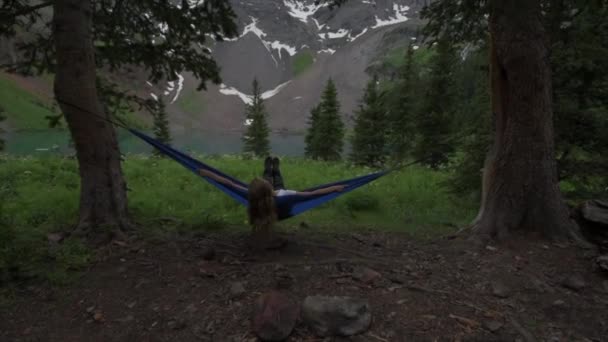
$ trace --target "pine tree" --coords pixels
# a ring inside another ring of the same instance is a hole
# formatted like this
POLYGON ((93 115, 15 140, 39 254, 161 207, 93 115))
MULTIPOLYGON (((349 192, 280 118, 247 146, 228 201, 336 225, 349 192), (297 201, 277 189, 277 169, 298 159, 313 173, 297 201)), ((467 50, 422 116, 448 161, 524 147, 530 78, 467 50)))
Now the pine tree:
POLYGON ((305 145, 306 143, 305 152, 305 157, 313 159, 317 159, 319 155, 320 146, 318 137, 319 127, 320 106, 318 105, 311 110, 311 115, 308 122, 309 127, 306 134, 305 139, 305 145))
POLYGON ((436 168, 447 163, 449 154, 454 150, 452 145, 447 142, 450 133, 455 103, 453 73, 457 60, 452 45, 445 37, 438 41, 436 52, 431 61, 430 72, 430 83, 425 95, 424 103, 417 119, 417 130, 421 135, 413 154, 416 159, 424 159, 426 165, 436 168))
MULTIPOLYGON (((0 122, 4 121, 5 119, 4 113, 4 109, 1 105, 0 108, 0 122)), ((3 151, 4 149, 4 144, 5 146, 4 140, 0 138, 0 151, 3 151)), ((0 133, 3 133, 2 128, 0 128, 0 133)))
POLYGON ((353 163, 373 167, 381 166, 384 162, 385 158, 386 130, 386 121, 384 109, 381 104, 377 88, 378 77, 374 76, 368 83, 361 105, 355 116, 354 134, 351 141, 352 145, 352 152, 350 158, 353 163))
POLYGON ((416 77, 414 65, 414 45, 411 41, 407 48, 405 61, 400 71, 400 76, 396 92, 396 101, 394 101, 388 118, 388 130, 389 134, 388 139, 389 149, 394 160, 399 161, 404 160, 411 148, 414 132, 414 127, 416 116, 413 90, 416 82, 416 77))
POLYGON ((243 150, 246 153, 250 153, 260 157, 267 156, 270 154, 269 129, 267 122, 263 99, 261 97, 261 91, 257 79, 254 79, 253 84, 253 96, 252 103, 246 106, 246 121, 248 127, 243 138, 244 145, 243 150))
POLYGON ((319 149, 316 157, 323 160, 330 161, 340 160, 343 148, 344 130, 344 125, 339 113, 340 107, 337 97, 337 91, 333 80, 329 79, 322 96, 320 105, 316 140, 318 140, 319 149))
MULTIPOLYGON (((162 98, 159 98, 158 103, 154 117, 153 128, 156 139, 165 144, 169 144, 171 141, 169 126, 169 122, 168 120, 164 102, 162 98)), ((156 156, 163 156, 159 151, 155 149, 153 153, 156 156)))

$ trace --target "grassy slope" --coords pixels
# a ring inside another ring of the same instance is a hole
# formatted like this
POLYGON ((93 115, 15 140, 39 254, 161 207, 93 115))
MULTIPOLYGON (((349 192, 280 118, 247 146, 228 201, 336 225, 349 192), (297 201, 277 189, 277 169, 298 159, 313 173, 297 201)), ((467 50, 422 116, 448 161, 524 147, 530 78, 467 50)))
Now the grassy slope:
POLYGON ((314 62, 314 57, 310 51, 302 51, 297 54, 294 57, 292 66, 295 77, 296 76, 302 73, 312 66, 314 62))
MULTIPOLYGON (((7 75, 0 72, 0 105, 5 110, 5 114, 9 127, 13 130, 44 130, 49 129, 49 122, 44 117, 57 115, 58 111, 58 107, 54 106, 54 101, 48 97, 33 93, 22 87, 7 75)), ((150 126, 133 113, 119 113, 120 117, 131 126, 139 128, 146 128, 150 126)), ((46 83, 52 84, 53 80, 53 75, 43 75, 42 80, 46 83)), ((66 127, 62 119, 62 125, 59 127, 66 127)))
POLYGON ((33 94, 22 88, 14 81, 4 74, 0 72, 0 105, 4 108, 9 126, 17 130, 36 130, 48 128, 48 122, 44 116, 57 115, 52 108, 52 102, 37 95, 33 94))
POLYGON ((176 102, 180 109, 186 113, 194 117, 198 117, 202 113, 205 111, 205 104, 203 98, 202 93, 196 90, 196 88, 192 88, 182 93, 176 102))

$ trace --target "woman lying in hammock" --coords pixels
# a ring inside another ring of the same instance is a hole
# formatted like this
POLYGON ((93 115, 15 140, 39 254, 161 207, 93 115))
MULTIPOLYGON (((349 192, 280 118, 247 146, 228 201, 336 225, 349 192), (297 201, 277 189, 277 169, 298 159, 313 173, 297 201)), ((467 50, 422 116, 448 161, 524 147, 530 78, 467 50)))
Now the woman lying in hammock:
POLYGON ((204 169, 200 169, 199 172, 202 176, 210 178, 220 183, 249 192, 248 193, 248 200, 249 204, 248 209, 249 221, 256 232, 268 232, 277 218, 277 211, 275 203, 275 197, 290 195, 311 196, 343 191, 346 185, 337 185, 310 191, 303 192, 291 190, 286 190, 280 170, 279 165, 279 158, 266 157, 263 178, 256 178, 251 182, 247 188, 235 183, 228 179, 204 169))
POLYGON ((246 191, 248 191, 250 198, 257 193, 271 193, 275 196, 297 195, 308 196, 318 195, 341 191, 347 186, 343 185, 337 185, 319 189, 312 191, 306 191, 304 192, 292 190, 286 190, 284 184, 279 165, 279 159, 275 157, 276 158, 267 157, 265 161, 265 165, 263 174, 263 178, 255 178, 250 184, 248 188, 239 185, 224 177, 218 175, 205 169, 200 169, 199 172, 202 176, 210 178, 220 183, 246 191))

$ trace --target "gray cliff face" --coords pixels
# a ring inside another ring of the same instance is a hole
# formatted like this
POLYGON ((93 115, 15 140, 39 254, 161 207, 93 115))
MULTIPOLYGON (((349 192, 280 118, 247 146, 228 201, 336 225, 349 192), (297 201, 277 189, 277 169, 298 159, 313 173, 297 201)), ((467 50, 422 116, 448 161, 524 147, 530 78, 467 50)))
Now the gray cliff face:
MULTIPOLYGON (((244 128, 244 110, 247 96, 251 94, 251 84, 254 77, 258 79, 265 95, 271 128, 275 130, 301 131, 305 129, 310 109, 317 104, 326 81, 332 77, 338 88, 341 111, 347 122, 355 109, 369 76, 365 72, 371 62, 388 49, 387 44, 399 43, 385 38, 398 29, 403 43, 415 35, 415 29, 420 25, 419 12, 427 1, 405 0, 350 0, 344 6, 332 10, 326 5, 314 5, 314 0, 250 0, 240 1, 232 0, 233 7, 238 16, 239 37, 228 41, 211 43, 209 47, 222 70, 223 85, 219 86, 208 84, 208 91, 195 93, 196 103, 200 103, 200 109, 190 108, 187 114, 179 104, 179 100, 169 106, 169 111, 180 117, 186 118, 175 128, 214 129, 239 130, 244 128), (314 61, 304 71, 296 75, 293 67, 308 57, 314 61)), ((184 82, 178 98, 191 91, 196 84, 190 75, 184 74, 184 82)), ((174 99, 178 90, 176 85, 167 96, 174 99)))
MULTIPOLYGON (((149 84, 142 69, 130 75, 123 73, 113 76, 114 81, 142 96, 163 99, 167 105, 173 130, 243 130, 245 105, 249 99, 253 78, 257 77, 262 89, 271 128, 282 131, 304 131, 310 111, 318 102, 325 84, 330 77, 335 81, 341 105, 341 112, 347 124, 358 104, 369 76, 365 71, 393 47, 405 45, 420 26, 419 12, 429 0, 349 0, 342 7, 331 10, 327 4, 314 5, 314 0, 230 0, 238 17, 239 36, 224 42, 209 40, 207 46, 221 68, 222 85, 207 84, 207 91, 197 91, 198 82, 188 73, 177 75, 175 80, 149 84)), ((13 62, 17 58, 11 41, 0 39, 0 60, 4 63, 13 62)), ((42 80, 31 78, 25 81, 48 87, 42 80)), ((148 122, 150 116, 142 114, 148 122)), ((47 89, 48 94, 52 94, 52 89, 47 89)))

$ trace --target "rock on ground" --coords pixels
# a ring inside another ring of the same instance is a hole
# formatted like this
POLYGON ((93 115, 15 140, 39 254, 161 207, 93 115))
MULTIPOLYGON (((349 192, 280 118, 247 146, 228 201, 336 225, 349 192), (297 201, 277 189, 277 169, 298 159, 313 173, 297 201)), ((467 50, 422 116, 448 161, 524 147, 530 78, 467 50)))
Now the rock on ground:
POLYGON ((350 336, 362 333, 369 329, 371 322, 371 314, 368 300, 363 299, 346 297, 309 296, 304 301, 302 307, 302 311, 304 323, 316 334, 321 337, 334 336, 350 336))
POLYGON ((290 335, 294 328, 299 315, 299 307, 286 295, 277 291, 272 291, 259 297, 255 304, 253 318, 253 330, 258 337, 263 341, 280 341, 284 340, 290 335))

